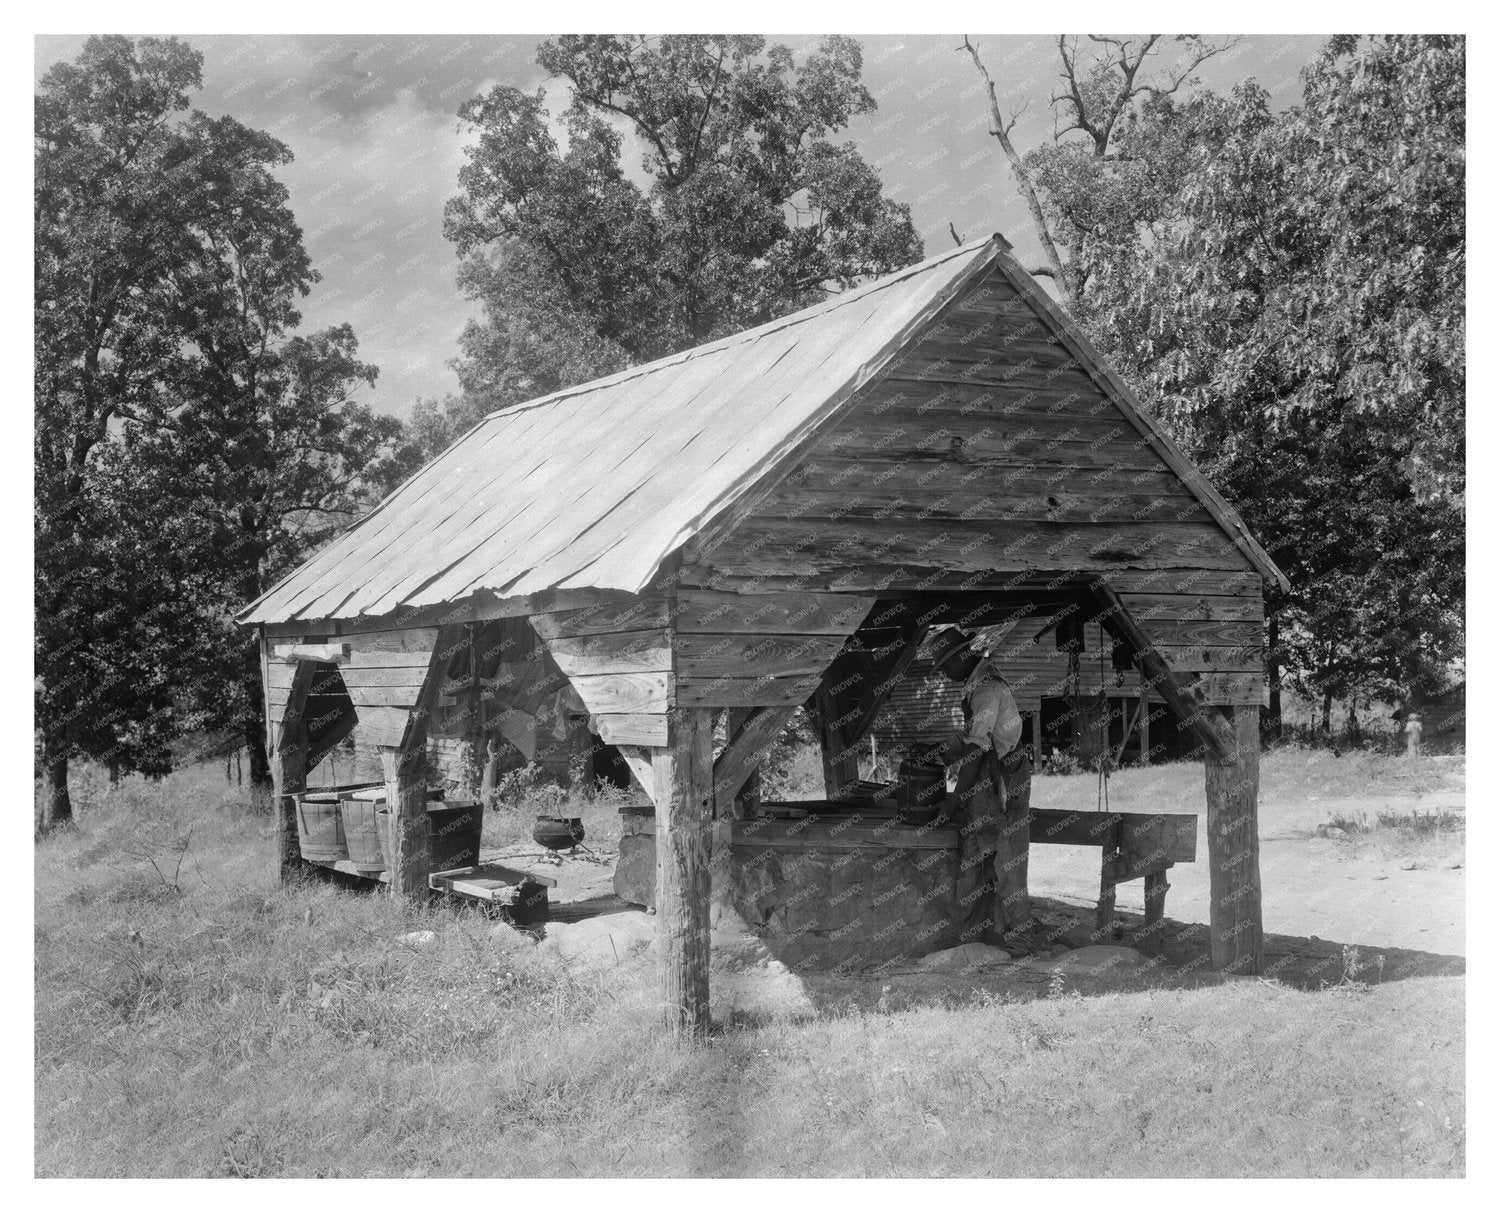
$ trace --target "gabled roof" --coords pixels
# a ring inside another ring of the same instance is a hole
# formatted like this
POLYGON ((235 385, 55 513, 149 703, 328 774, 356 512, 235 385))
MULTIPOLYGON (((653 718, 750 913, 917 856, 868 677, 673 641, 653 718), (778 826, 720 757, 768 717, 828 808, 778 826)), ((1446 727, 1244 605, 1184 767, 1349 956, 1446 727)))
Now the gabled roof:
MULTIPOLYGON (((356 524, 243 611, 244 624, 382 615, 404 608, 458 601, 481 589, 505 598, 581 588, 638 592, 649 583, 667 557, 749 492, 786 475, 800 447, 955 298, 996 265, 1016 266, 999 235, 937 256, 788 317, 667 358, 493 413, 356 524)), ((1281 577, 1238 519, 1166 439, 1180 471, 1233 539, 1266 576, 1281 577)), ((1138 413, 1138 403, 1110 374, 1108 392, 1127 413, 1138 413)), ((1084 341, 1065 314, 1051 308, 1050 320, 1084 341)), ((1147 417, 1131 419, 1161 437, 1147 417)))

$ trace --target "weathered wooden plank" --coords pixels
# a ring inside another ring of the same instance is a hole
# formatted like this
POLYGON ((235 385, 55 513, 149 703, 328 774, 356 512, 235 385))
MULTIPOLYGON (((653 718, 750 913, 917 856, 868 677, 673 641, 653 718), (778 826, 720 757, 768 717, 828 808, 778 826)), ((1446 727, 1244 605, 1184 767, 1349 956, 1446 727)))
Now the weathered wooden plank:
POLYGON ((672 674, 663 672, 575 675, 570 681, 591 714, 654 714, 666 712, 671 705, 672 674))
POLYGON ((1153 631, 1151 635, 1153 646, 1172 669, 1180 673, 1189 672, 1260 673, 1264 667, 1264 654, 1258 639, 1256 643, 1242 646, 1188 645, 1162 644, 1156 636, 1166 634, 1153 631))
POLYGON ((1121 593, 1121 599, 1134 617, 1141 622, 1161 621, 1182 626, 1197 623, 1211 628, 1223 624, 1261 625, 1264 611, 1262 599, 1254 595, 1168 594, 1145 594, 1121 593))
POLYGON ((557 636, 544 642, 554 661, 570 677, 576 675, 646 672, 669 672, 672 668, 672 645, 670 633, 665 627, 646 630, 572 636, 557 636))
POLYGON ((425 681, 427 670, 425 665, 420 667, 414 666, 382 667, 343 667, 338 674, 345 688, 389 687, 393 688, 404 687, 419 689, 425 681))
POLYGON ((432 651, 432 645, 424 649, 417 647, 394 649, 365 649, 356 651, 341 668, 364 669, 425 670, 432 651))
POLYGON ((1092 384, 1081 390, 1053 384, 1041 387, 912 376, 893 371, 871 388, 858 405, 860 415, 880 416, 906 414, 922 420, 934 411, 990 419, 1004 417, 1049 420, 1063 426, 1070 415, 1094 417, 1113 416, 1117 407, 1092 384))
POLYGON ((606 604, 577 610, 541 613, 530 616, 530 622, 537 634, 545 640, 566 636, 571 637, 630 631, 663 629, 670 623, 668 602, 663 598, 651 597, 606 604))
POLYGON ((703 679, 678 677, 676 687, 676 704, 685 707, 733 707, 795 705, 801 704, 816 689, 820 674, 787 678, 734 678, 722 677, 703 679))
POLYGON ((820 674, 847 640, 844 635, 818 636, 705 633, 679 633, 676 646, 678 678, 697 681, 721 677, 737 678, 790 677, 820 674))
POLYGON ((1052 461, 1046 463, 986 461, 983 466, 947 467, 939 463, 924 463, 920 468, 873 454, 867 456, 819 453, 809 458, 784 484, 773 500, 797 488, 859 496, 867 500, 909 500, 914 491, 936 498, 954 492, 982 492, 1007 496, 1066 494, 1091 497, 1191 498, 1192 492, 1174 473, 1160 468, 1134 469, 1097 468, 1052 461))
POLYGON ((1058 524, 1031 522, 997 528, 983 521, 965 523, 907 520, 894 524, 854 519, 841 519, 836 526, 814 520, 749 519, 723 546, 702 558, 713 567, 741 574, 811 575, 837 568, 884 563, 960 571, 1059 568, 1102 571, 1119 566, 1239 569, 1246 560, 1215 525, 1202 523, 1058 524))
POLYGON ((926 472, 936 462, 955 476, 972 469, 1020 464, 1065 464, 1115 473, 1120 469, 1159 469, 1162 461, 1123 419, 1112 422, 1070 422, 1065 428, 1009 422, 986 426, 939 428, 867 422, 838 434, 817 449, 821 457, 876 458, 926 472))
POLYGON ((668 731, 666 714, 624 713, 604 713, 590 716, 590 728, 605 742, 619 746, 631 745, 648 747, 665 745, 668 731))
POLYGON ((380 661, 373 654, 402 654, 419 658, 418 664, 424 665, 436 647, 440 628, 423 626, 396 630, 372 631, 349 638, 350 652, 348 661, 351 666, 363 666, 367 660, 380 661))
POLYGON ((362 744, 376 747, 399 746, 407 731, 411 717, 411 709, 407 707, 392 707, 373 705, 356 705, 358 718, 357 735, 362 744))
POLYGON ((1157 864, 1195 861, 1198 818, 1193 814, 1172 814, 1093 812, 1042 809, 1033 807, 1031 813, 1030 840, 1033 845, 1052 844, 1083 846, 1105 846, 1112 841, 1117 826, 1121 845, 1138 861, 1148 859, 1157 864))
POLYGON ((1199 675, 1189 672, 1180 675, 1187 693, 1194 702, 1205 705, 1232 706, 1260 706, 1265 700, 1265 682, 1263 670, 1257 670, 1252 673, 1211 673, 1199 675))
POLYGON ((678 595, 674 621, 678 634, 740 632, 761 635, 780 633, 846 636, 854 631, 869 612, 874 600, 866 597, 841 596, 778 592, 758 593, 722 593, 709 590, 681 589, 678 595))
POLYGON ((288 664, 304 661, 335 663, 342 661, 348 657, 350 650, 348 642, 329 642, 314 644, 276 644, 273 649, 273 657, 275 661, 288 664))
POLYGON ((421 693, 421 686, 375 687, 360 686, 348 687, 349 698, 359 710, 369 707, 392 706, 409 708, 416 705, 421 693))
POLYGON ((805 516, 837 522, 847 518, 880 520, 898 528, 906 517, 949 520, 1029 521, 1102 523, 1117 521, 1212 521, 1206 510, 1192 497, 1151 496, 1104 492, 1090 495, 1060 491, 1011 496, 997 486, 988 486, 988 477, 975 477, 971 487, 955 487, 954 478, 944 476, 920 487, 913 476, 893 479, 869 488, 854 486, 845 491, 802 489, 768 500, 754 516, 789 519, 805 516))
POLYGON ((1204 567, 1192 569, 1127 569, 1113 570, 1103 577, 1111 589, 1121 595, 1251 596, 1258 601, 1262 595, 1263 579, 1258 572, 1249 568, 1231 571, 1204 567))

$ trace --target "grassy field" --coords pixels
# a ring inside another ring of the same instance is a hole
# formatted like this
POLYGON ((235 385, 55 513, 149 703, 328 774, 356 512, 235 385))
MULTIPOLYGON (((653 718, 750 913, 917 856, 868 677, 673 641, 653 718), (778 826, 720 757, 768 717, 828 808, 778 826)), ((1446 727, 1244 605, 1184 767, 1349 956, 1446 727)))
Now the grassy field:
MULTIPOLYGON (((1207 987, 1012 1002, 984 994, 899 1012, 850 1011, 726 1028, 699 1049, 670 1045, 654 1032, 649 966, 573 971, 475 911, 410 907, 316 882, 282 892, 273 881, 270 823, 215 771, 198 769, 155 784, 131 780, 107 797, 96 775, 79 789, 80 826, 39 842, 36 852, 36 1172, 47 1175, 1455 1175, 1465 1167, 1463 978, 1433 978, 1305 992, 1251 978, 1207 987), (434 947, 410 948, 396 938, 418 928, 438 933, 434 947)), ((1405 777, 1353 755, 1312 780, 1344 798, 1357 785, 1378 805, 1381 788, 1405 777)), ((1266 785, 1306 795, 1308 771, 1275 754, 1267 762, 1266 785)), ((580 806, 596 842, 610 830, 614 806, 608 798, 580 806)), ((488 843, 521 838, 530 820, 516 813, 489 822, 488 843)), ((1161 778, 1201 789, 1201 770, 1161 778)), ((1088 794, 1085 776, 1056 793, 1088 794)))

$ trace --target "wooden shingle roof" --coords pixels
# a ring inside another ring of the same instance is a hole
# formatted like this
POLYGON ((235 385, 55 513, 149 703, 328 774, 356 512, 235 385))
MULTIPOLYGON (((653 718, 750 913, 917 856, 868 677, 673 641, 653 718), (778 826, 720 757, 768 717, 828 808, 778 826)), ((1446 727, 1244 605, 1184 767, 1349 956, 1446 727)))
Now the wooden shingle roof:
MULTIPOLYGON (((956 297, 1001 260, 1013 264, 1004 238, 997 235, 935 257, 788 317, 667 358, 493 413, 388 497, 375 510, 252 604, 239 617, 244 624, 385 615, 398 610, 459 601, 482 589, 505 599, 573 588, 640 592, 672 553, 760 485, 789 469, 799 449, 956 297)), ((1215 493, 1211 508, 1235 543, 1269 576, 1281 576, 1215 493)))

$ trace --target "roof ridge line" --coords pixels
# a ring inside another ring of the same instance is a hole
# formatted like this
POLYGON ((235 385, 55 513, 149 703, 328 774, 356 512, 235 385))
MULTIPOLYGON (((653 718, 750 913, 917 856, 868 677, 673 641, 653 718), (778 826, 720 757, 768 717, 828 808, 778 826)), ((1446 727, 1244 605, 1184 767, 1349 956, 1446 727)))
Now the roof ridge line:
POLYGON ((810 322, 847 304, 897 284, 918 273, 928 270, 966 253, 977 253, 997 238, 1010 247, 1004 236, 997 232, 983 238, 942 253, 837 295, 826 301, 748 329, 605 376, 492 411, 484 416, 485 421, 552 404, 574 395, 608 386, 686 362, 695 357, 719 352, 797 324, 810 322))

